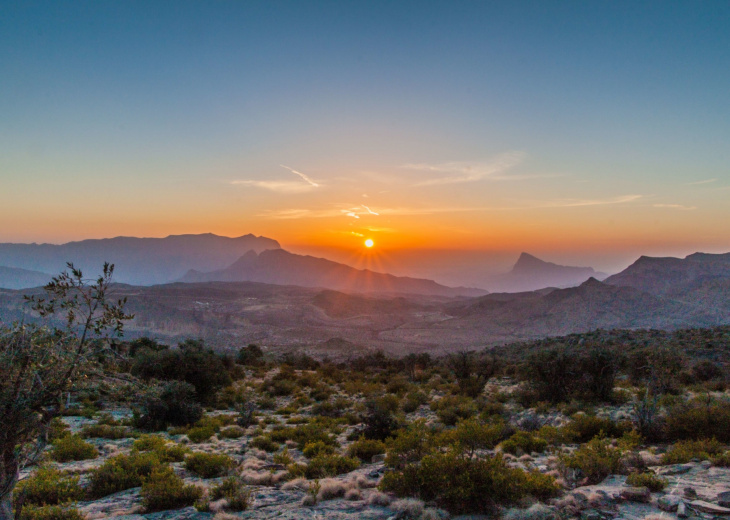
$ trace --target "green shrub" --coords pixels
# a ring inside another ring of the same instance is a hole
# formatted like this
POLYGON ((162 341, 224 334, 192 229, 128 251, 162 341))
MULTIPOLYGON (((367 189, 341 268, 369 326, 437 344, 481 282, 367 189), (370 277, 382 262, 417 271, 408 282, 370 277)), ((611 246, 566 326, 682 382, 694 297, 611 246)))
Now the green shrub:
POLYGON ((681 404, 671 407, 665 421, 666 436, 671 440, 695 440, 713 437, 722 442, 730 443, 730 402, 724 401, 706 402, 697 401, 681 404))
POLYGON ((341 474, 348 473, 356 469, 360 466, 360 461, 355 458, 342 456, 331 454, 324 454, 314 457, 309 463, 304 473, 308 479, 315 479, 327 477, 333 477, 341 474))
POLYGON ((172 462, 182 462, 187 454, 191 451, 184 445, 172 443, 153 451, 159 457, 160 461, 165 463, 172 462))
POLYGON ((710 460, 711 460, 712 464, 719 467, 730 467, 730 451, 725 451, 717 455, 711 456, 710 460))
POLYGON ((273 456, 273 460, 275 464, 280 464, 286 466, 291 464, 295 461, 291 456, 287 448, 283 448, 285 449, 278 453, 273 456))
POLYGON ((471 419, 461 420, 454 429, 445 433, 438 439, 438 443, 443 446, 449 446, 472 455, 478 450, 489 449, 493 448, 502 439, 509 430, 508 426, 501 419, 488 424, 480 421, 475 418, 469 418, 471 419))
POLYGON ((247 444, 251 447, 263 450, 272 453, 278 451, 280 444, 272 440, 270 436, 263 435, 255 437, 247 444))
POLYGON ((203 494, 202 488, 192 485, 185 485, 183 480, 175 474, 172 468, 161 466, 154 469, 151 474, 143 479, 140 493, 144 507, 149 512, 183 508, 194 504, 203 494))
POLYGON ((645 487, 654 492, 662 491, 667 486, 667 481, 659 477, 653 473, 640 473, 636 472, 628 475, 626 482, 628 485, 636 487, 645 487))
POLYGON ((190 450, 186 446, 171 442, 160 436, 147 434, 142 436, 134 442, 133 446, 134 450, 143 452, 150 451, 154 453, 162 463, 173 462, 179 462, 183 461, 185 456, 190 450))
POLYGON ((209 440, 215 433, 214 427, 206 426, 201 427, 195 427, 188 430, 187 435, 191 442, 196 443, 201 443, 209 440))
POLYGON ((320 441, 315 442, 307 443, 302 451, 305 457, 309 458, 313 458, 319 455, 326 455, 334 453, 335 450, 333 446, 320 441))
POLYGON ((631 430, 631 426, 628 424, 617 423, 609 419, 597 417, 597 416, 579 413, 573 416, 571 422, 564 427, 564 432, 567 437, 579 443, 587 442, 597 436, 603 435, 609 437, 620 437, 627 431, 631 430))
POLYGON ((133 448, 139 451, 157 451, 162 449, 169 443, 166 439, 162 437, 157 435, 145 434, 136 439, 133 444, 133 448))
POLYGON ((220 414, 222 415, 208 416, 204 416, 193 425, 196 427, 211 427, 217 432, 224 426, 229 426, 235 424, 236 420, 235 416, 228 414, 220 414))
POLYGON ((150 475, 153 470, 161 466, 159 456, 153 452, 141 453, 133 452, 128 455, 119 455, 106 460, 101 466, 91 472, 88 489, 91 498, 99 498, 131 488, 140 486, 144 478, 150 475))
POLYGON ((382 441, 366 439, 363 437, 352 443, 349 447, 347 453, 348 457, 355 457, 366 463, 370 463, 373 457, 373 456, 385 453, 386 445, 382 441))
POLYGON ((662 464, 671 464, 686 463, 693 459, 708 460, 717 455, 723 453, 723 446, 715 439, 702 439, 700 440, 678 441, 663 454, 662 459, 662 464))
POLYGON ((132 373, 146 380, 150 379, 183 381, 194 387, 197 398, 203 403, 212 404, 218 391, 232 382, 229 372, 224 363, 224 359, 209 349, 204 348, 202 341, 188 340, 179 345, 179 349, 173 350, 146 351, 136 357, 132 369, 132 373))
POLYGON ((389 467, 400 471, 410 464, 416 463, 433 450, 435 446, 434 432, 426 425, 425 420, 421 419, 408 425, 408 427, 399 431, 396 436, 387 441, 386 464, 389 467))
POLYGON ((245 433, 242 427, 236 426, 230 426, 232 427, 225 428, 220 431, 218 435, 220 439, 236 439, 242 437, 245 433))
POLYGON ((52 442, 59 438, 71 435, 70 431, 70 427, 64 421, 58 417, 56 417, 51 421, 48 433, 48 440, 52 442))
POLYGON ((572 441, 572 435, 563 428, 559 428, 548 425, 544 425, 533 434, 545 440, 550 445, 554 446, 564 444, 572 441))
POLYGON ((521 431, 516 433, 506 440, 501 443, 502 451, 512 454, 519 454, 524 453, 529 454, 534 452, 541 453, 546 449, 548 442, 542 438, 523 431, 521 431))
POLYGON ((262 364, 264 354, 260 347, 254 344, 250 344, 246 347, 242 347, 239 351, 236 358, 236 362, 243 365, 254 366, 262 364))
POLYGON ((118 439, 130 437, 131 433, 128 428, 121 426, 112 426, 105 424, 86 425, 82 430, 80 435, 86 438, 95 438, 118 439))
POLYGON ((407 394, 402 404, 403 411, 407 413, 411 413, 417 410, 420 406, 428 403, 429 399, 427 394, 421 391, 415 391, 407 394))
POLYGON ((467 397, 461 396, 448 396, 436 401, 432 402, 431 407, 436 413, 440 421, 447 426, 453 426, 460 420, 470 418, 476 414, 477 408, 473 400, 467 397))
POLYGON ((85 520, 85 518, 77 509, 61 506, 41 506, 27 505, 23 507, 20 520, 85 520))
POLYGON ((224 498, 228 501, 228 508, 234 511, 242 511, 247 509, 251 502, 251 492, 240 478, 234 477, 229 477, 211 489, 211 499, 216 500, 224 498))
POLYGON ((619 448, 613 447, 608 439, 596 437, 570 454, 562 455, 560 459, 565 468, 580 470, 583 476, 588 484, 598 484, 609 475, 619 473, 621 465, 620 464, 622 452, 619 448))
POLYGON ((526 495, 533 494, 543 499, 559 494, 559 488, 551 477, 509 467, 499 454, 493 457, 480 458, 464 457, 453 451, 431 453, 423 457, 419 463, 406 464, 401 470, 386 472, 379 486, 381 490, 394 493, 398 496, 414 496, 426 501, 432 501, 453 514, 484 513, 493 512, 495 507, 500 504, 513 504, 526 495))
POLYGON ((398 428, 399 424, 395 414, 399 407, 399 402, 396 396, 384 396, 374 400, 370 400, 367 404, 367 411, 363 418, 364 428, 362 432, 365 438, 376 440, 384 440, 390 436, 398 428))
POLYGON ((202 406, 196 402, 196 390, 191 384, 179 381, 171 381, 158 388, 151 389, 142 399, 142 412, 135 415, 134 423, 137 427, 151 431, 158 431, 163 430, 170 426, 182 426, 194 423, 202 417, 203 413, 202 406))
POLYGON ((225 454, 199 453, 192 453, 185 458, 185 468, 197 475, 203 478, 211 478, 223 476, 229 472, 235 465, 235 461, 225 454))
POLYGON ((16 487, 14 493, 16 498, 22 496, 26 505, 45 506, 58 505, 80 500, 84 497, 84 491, 79 485, 79 476, 65 476, 60 470, 50 467, 40 467, 29 477, 19 482, 16 487))
POLYGON ((70 435, 56 439, 53 443, 51 453, 51 458, 58 462, 78 461, 92 459, 98 457, 98 450, 91 444, 85 441, 79 435, 70 435))
POLYGON ((332 446, 336 446, 337 442, 328 432, 329 428, 333 425, 332 419, 317 418, 317 420, 304 424, 299 425, 293 428, 289 427, 276 427, 269 433, 269 437, 275 442, 280 443, 291 440, 297 443, 299 449, 303 450, 306 445, 320 441, 325 444, 332 446))

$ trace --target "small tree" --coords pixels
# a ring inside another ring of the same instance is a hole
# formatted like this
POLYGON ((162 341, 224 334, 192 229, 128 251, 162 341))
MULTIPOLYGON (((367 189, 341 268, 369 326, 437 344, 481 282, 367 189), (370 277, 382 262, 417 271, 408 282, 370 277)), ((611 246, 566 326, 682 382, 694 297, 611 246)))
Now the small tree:
POLYGON ((493 353, 490 355, 477 355, 473 352, 465 351, 461 351, 450 356, 448 360, 449 367, 453 372, 459 386, 460 393, 472 397, 476 397, 481 394, 490 378, 494 376, 497 371, 499 365, 496 357, 493 353))
POLYGON ((122 311, 127 299, 110 302, 107 295, 111 283, 114 266, 105 262, 102 274, 94 282, 84 279, 81 271, 69 263, 68 270, 56 277, 45 287, 46 297, 25 297, 42 319, 61 314, 63 326, 44 327, 20 323, 0 328, 0 414, 3 423, 0 429, 0 520, 12 520, 12 494, 22 468, 36 462, 47 444, 51 420, 58 415, 65 395, 81 380, 93 375, 100 355, 108 346, 111 336, 121 336, 124 321, 133 318, 122 311))

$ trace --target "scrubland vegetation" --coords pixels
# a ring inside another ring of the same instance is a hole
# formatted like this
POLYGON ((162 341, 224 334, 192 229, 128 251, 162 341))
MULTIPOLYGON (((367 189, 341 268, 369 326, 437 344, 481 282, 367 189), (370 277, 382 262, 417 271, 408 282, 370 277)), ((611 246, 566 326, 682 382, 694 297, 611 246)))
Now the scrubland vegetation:
POLYGON ((114 493, 132 493, 125 510, 105 510, 106 514, 141 513, 192 507, 202 514, 232 514, 251 509, 271 489, 293 496, 298 508, 321 507, 330 500, 345 500, 406 517, 434 518, 467 513, 503 514, 533 510, 538 502, 562 517, 581 516, 569 494, 618 474, 627 486, 661 494, 668 482, 657 471, 663 466, 701 460, 718 469, 730 466, 730 398, 727 393, 730 328, 663 333, 614 331, 571 336, 449 356, 411 355, 396 360, 377 352, 343 362, 313 359, 301 353, 276 359, 254 344, 240 348, 235 355, 216 354, 199 341, 187 341, 172 348, 149 339, 115 343, 115 355, 99 359, 99 377, 76 386, 62 417, 53 420, 48 448, 36 467, 24 474, 13 497, 23 519, 81 518, 114 493))

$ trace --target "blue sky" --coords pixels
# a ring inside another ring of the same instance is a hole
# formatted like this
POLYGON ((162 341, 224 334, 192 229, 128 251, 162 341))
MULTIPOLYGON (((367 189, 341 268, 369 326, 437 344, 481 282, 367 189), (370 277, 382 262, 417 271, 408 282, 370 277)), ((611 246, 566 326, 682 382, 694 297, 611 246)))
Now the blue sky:
POLYGON ((723 1, 688 2, 205 2, 1 2, 0 27, 0 241, 59 241, 122 234, 156 236, 186 232, 253 233, 270 235, 285 243, 348 248, 366 234, 388 245, 556 251, 638 250, 643 244, 652 251, 726 250, 730 235, 730 102, 730 3, 723 1), (364 227, 346 212, 364 204, 375 211, 357 216, 379 221, 364 227), (316 187, 290 170, 303 173, 316 187))

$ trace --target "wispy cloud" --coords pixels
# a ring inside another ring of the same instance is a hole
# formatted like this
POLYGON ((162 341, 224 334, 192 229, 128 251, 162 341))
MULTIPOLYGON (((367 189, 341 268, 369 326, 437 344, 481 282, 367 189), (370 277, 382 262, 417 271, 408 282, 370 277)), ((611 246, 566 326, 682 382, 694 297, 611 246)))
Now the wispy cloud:
POLYGON ((301 193, 310 191, 314 187, 310 185, 295 181, 267 181, 245 180, 235 180, 230 183, 236 185, 249 186, 264 189, 275 192, 282 193, 301 193))
POLYGON ((674 209, 679 210, 693 210, 697 209, 696 206, 688 206, 677 204, 653 204, 653 207, 658 208, 674 209))
POLYGON ((560 199, 536 204, 535 207, 574 207, 591 206, 604 205, 623 204, 636 201, 642 198, 642 195, 625 195, 621 196, 599 199, 560 199))
POLYGON ((249 186, 264 189, 275 192, 282 193, 302 193, 310 191, 315 188, 321 187, 320 185, 301 172, 284 165, 279 165, 302 179, 304 183, 297 181, 272 181, 250 180, 237 180, 231 181, 231 184, 236 185, 249 186))
MULTIPOLYGON (((385 216, 412 216, 448 213, 455 213, 489 211, 515 211, 530 209, 593 206, 630 203, 642 199, 643 195, 624 195, 615 197, 600 199, 561 199, 549 201, 514 201, 514 205, 506 206, 473 206, 469 207, 459 206, 429 207, 378 207, 373 209, 363 206, 352 206, 345 204, 336 205, 328 209, 295 209, 269 210, 256 215, 260 217, 274 219, 325 218, 342 217, 348 217, 358 219, 372 215, 385 216)), ((378 228, 368 228, 374 231, 378 228)))
POLYGON ((712 178, 710 179, 702 180, 688 183, 684 184, 688 186, 707 184, 715 182, 719 179, 716 178, 712 178))
POLYGON ((409 207, 377 208, 377 212, 372 210, 368 211, 364 210, 362 206, 354 206, 350 207, 340 206, 341 207, 326 209, 295 209, 273 210, 265 211, 256 216, 261 217, 275 219, 325 218, 339 217, 344 216, 358 219, 362 216, 377 215, 401 216, 416 215, 424 215, 442 213, 480 211, 503 208, 469 207, 409 207))
POLYGON ((491 162, 452 162, 436 164, 420 163, 405 164, 401 168, 441 174, 441 176, 416 183, 415 186, 431 186, 479 181, 488 179, 493 181, 520 180, 547 177, 546 175, 509 175, 505 173, 523 161, 526 155, 524 152, 510 152, 501 155, 491 162))
POLYGON ((297 175, 301 178, 307 183, 313 187, 319 187, 319 184, 310 179, 309 177, 301 172, 300 172, 289 167, 284 165, 279 165, 282 167, 297 175))

